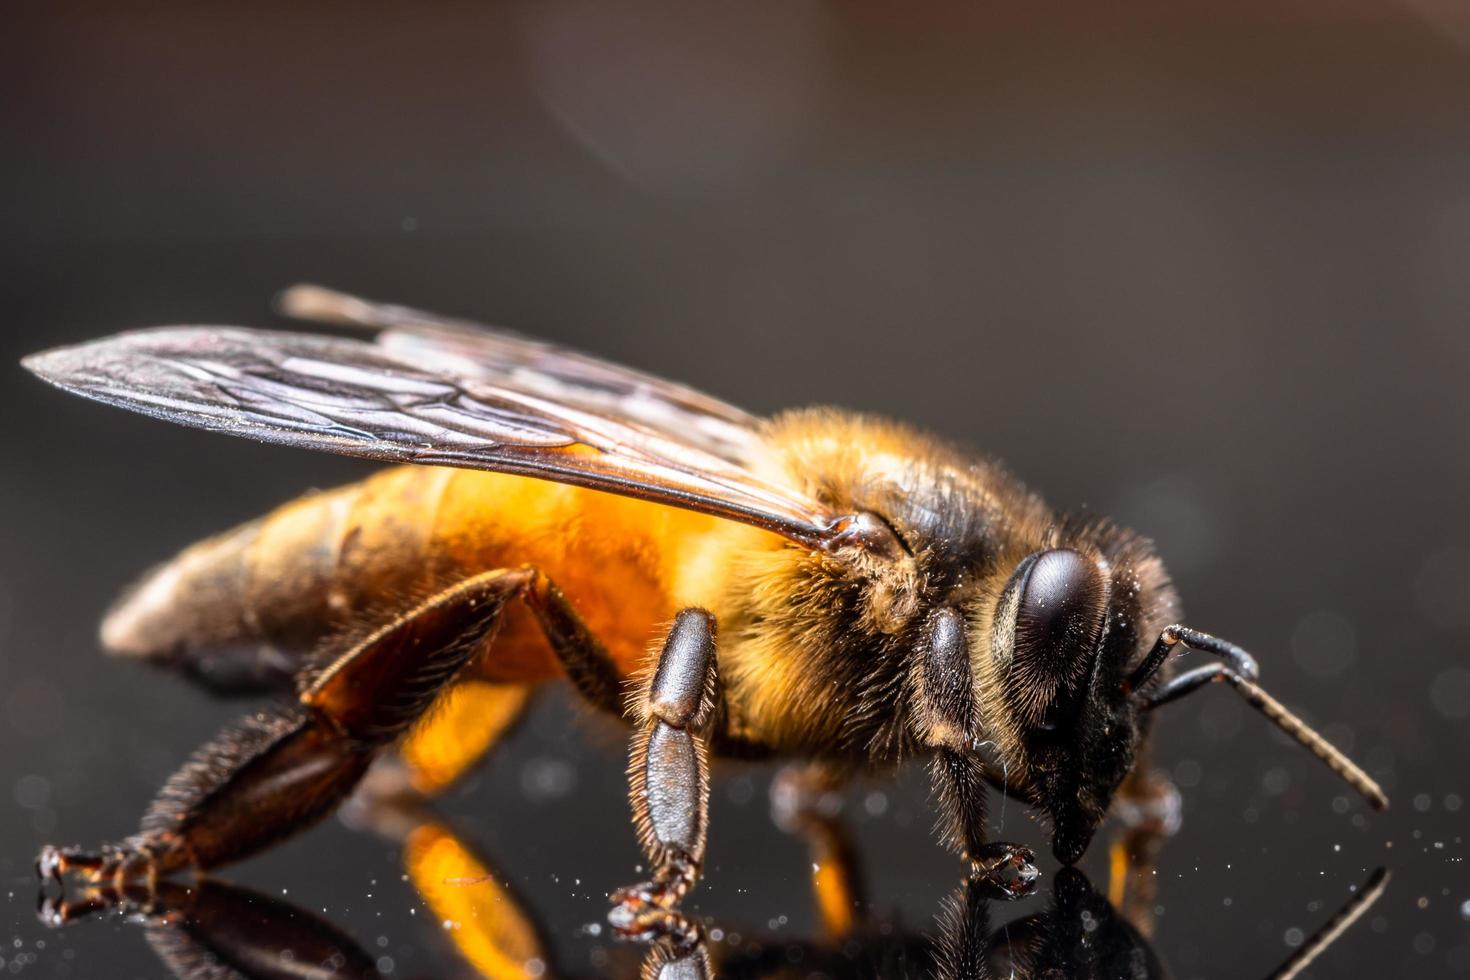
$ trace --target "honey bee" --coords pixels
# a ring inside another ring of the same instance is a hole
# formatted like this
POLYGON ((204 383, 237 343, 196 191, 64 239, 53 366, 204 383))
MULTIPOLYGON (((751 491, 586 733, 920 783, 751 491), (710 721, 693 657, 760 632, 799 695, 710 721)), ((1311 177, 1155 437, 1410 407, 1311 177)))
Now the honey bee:
POLYGON ((379 757, 395 747, 416 789, 429 794, 453 781, 496 742, 535 685, 564 676, 590 704, 631 721, 630 797, 651 879, 613 893, 612 923, 627 936, 689 944, 696 932, 679 907, 699 876, 706 845, 709 756, 808 760, 834 781, 915 758, 929 759, 945 838, 979 877, 1012 898, 1033 892, 1038 874, 1031 849, 986 837, 987 786, 1020 798, 1049 823, 1052 853, 1065 866, 1080 859, 1109 808, 1153 815, 1170 791, 1149 771, 1146 747, 1154 708, 1222 681, 1380 808, 1388 803, 1376 782, 1258 686, 1256 661, 1237 645, 1180 624, 1177 594, 1150 542, 1110 522, 1059 515, 996 464, 893 421, 831 409, 805 409, 763 420, 683 386, 489 328, 301 285, 281 297, 287 314, 373 330, 371 339, 222 327, 155 328, 34 355, 24 365, 59 388, 158 418, 271 442, 402 464, 345 488, 314 494, 193 547, 151 573, 106 616, 100 635, 109 651, 177 668, 216 692, 294 691, 278 709, 253 712, 206 745, 170 779, 132 837, 98 850, 46 847, 37 860, 42 876, 126 881, 221 865, 265 848, 333 811, 379 757), (1181 674, 1174 656, 1188 648, 1219 659, 1181 674))

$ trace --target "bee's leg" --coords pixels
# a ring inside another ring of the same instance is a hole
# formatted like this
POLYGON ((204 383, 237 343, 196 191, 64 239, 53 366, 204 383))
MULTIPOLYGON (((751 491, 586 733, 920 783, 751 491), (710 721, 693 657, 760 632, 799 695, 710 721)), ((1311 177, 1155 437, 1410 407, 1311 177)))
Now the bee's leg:
POLYGON ((1114 797, 1112 812, 1122 826, 1109 849, 1110 875, 1108 897, 1111 904, 1143 935, 1152 935, 1152 910, 1156 889, 1155 867, 1163 842, 1177 830, 1180 822, 1180 797, 1171 781, 1161 772, 1150 769, 1148 753, 1141 749, 1134 768, 1120 785, 1114 797))
POLYGON ((457 583, 357 642, 341 657, 304 677, 298 702, 276 711, 253 713, 202 748, 167 784, 143 819, 141 832, 117 846, 95 853, 46 847, 36 863, 42 876, 57 877, 72 869, 91 881, 149 879, 187 868, 206 869, 248 856, 306 827, 331 811, 358 782, 375 756, 407 730, 491 639, 504 602, 525 589, 535 574, 530 568, 488 572, 457 583))
POLYGON ((539 571, 528 585, 523 599, 535 616, 542 632, 568 678, 583 699, 592 706, 620 717, 626 715, 625 682, 623 675, 601 642, 587 627, 560 589, 539 571))
POLYGON ((987 768, 974 745, 977 709, 968 643, 963 617, 954 609, 942 607, 931 613, 924 638, 922 683, 918 692, 919 710, 914 714, 915 733, 924 744, 934 747, 931 775, 942 818, 951 845, 971 863, 973 872, 1002 898, 1019 898, 1034 892, 1039 874, 1034 864, 1034 852, 1026 846, 986 840, 986 814, 987 768))
POLYGON ((811 851, 814 867, 814 894, 823 931, 829 939, 842 939, 856 931, 866 904, 860 864, 851 834, 839 816, 844 775, 820 763, 787 765, 778 772, 771 786, 772 819, 781 830, 805 836, 811 851))
MULTIPOLYGON (((409 734, 399 751, 397 760, 384 760, 365 778, 359 801, 367 806, 373 798, 416 794, 428 796, 440 793, 467 772, 512 730, 532 698, 532 685, 492 683, 471 675, 455 684, 437 703, 432 717, 409 734)), ((519 597, 532 615, 567 676, 587 703, 619 716, 624 710, 622 674, 602 643, 592 634, 563 593, 545 574, 534 570, 519 597)))
POLYGON ((614 892, 610 923, 625 937, 668 942, 676 950, 687 950, 699 941, 699 928, 679 911, 679 904, 698 879, 706 840, 708 797, 707 733, 718 698, 713 616, 701 609, 685 609, 678 614, 666 638, 655 671, 640 701, 642 724, 634 736, 629 769, 631 799, 639 840, 653 868, 652 880, 614 892))
POLYGON ((352 801, 355 812, 372 805, 374 800, 404 797, 431 797, 452 786, 509 735, 521 719, 534 694, 534 685, 515 683, 493 683, 471 675, 458 681, 440 697, 429 717, 409 732, 395 754, 380 759, 364 779, 352 801))
POLYGON ((1035 890, 1039 874, 1032 849, 1023 845, 986 841, 986 776, 982 759, 973 753, 940 747, 930 769, 939 803, 942 823, 947 829, 951 844, 971 863, 973 872, 979 879, 991 886, 995 897, 1009 899, 1025 897, 1035 890))

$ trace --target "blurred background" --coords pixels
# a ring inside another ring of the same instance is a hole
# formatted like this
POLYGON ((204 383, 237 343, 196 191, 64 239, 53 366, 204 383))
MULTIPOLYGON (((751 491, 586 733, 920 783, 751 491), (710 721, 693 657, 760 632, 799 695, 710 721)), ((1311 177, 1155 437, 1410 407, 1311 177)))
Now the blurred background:
MULTIPOLYGON (((1155 537, 1183 592, 1190 621, 1256 651, 1269 686, 1381 778, 1395 805, 1380 817, 1223 691, 1207 691, 1160 718, 1158 760, 1182 787, 1185 821, 1159 869, 1156 949, 1178 977, 1265 976, 1379 864, 1394 875, 1385 898, 1322 960, 1317 975, 1436 977, 1470 973, 1470 877, 1465 868, 1470 707, 1470 8, 1453 0, 1021 6, 790 2, 764 5, 574 4, 11 5, 1 46, 0 415, 0 897, 0 967, 30 977, 164 976, 137 930, 113 920, 50 933, 35 922, 31 859, 42 842, 94 842, 127 834, 165 776, 242 706, 208 700, 176 679, 101 657, 94 626, 112 596, 151 562, 303 491, 360 477, 367 465, 176 429, 49 391, 15 365, 34 349, 159 322, 272 324, 271 295, 300 279, 512 327, 689 382, 757 412, 825 402, 901 417, 999 457, 1057 505, 1111 515, 1155 537)), ((537 911, 567 972, 607 971, 603 897, 639 863, 624 796, 622 736, 551 694, 503 752, 441 807, 537 911)), ((395 976, 469 976, 401 874, 395 847, 333 821, 228 875, 332 919, 395 976)), ((765 767, 717 772, 708 876, 693 904, 720 925, 796 939, 813 932, 806 851, 769 825, 765 767)), ((923 931, 962 869, 933 842, 924 778, 856 787, 849 800, 878 912, 923 931)), ((1105 888, 1105 849, 1095 846, 1083 868, 1105 888)), ((1042 838, 1014 806, 1007 836, 1042 838)))

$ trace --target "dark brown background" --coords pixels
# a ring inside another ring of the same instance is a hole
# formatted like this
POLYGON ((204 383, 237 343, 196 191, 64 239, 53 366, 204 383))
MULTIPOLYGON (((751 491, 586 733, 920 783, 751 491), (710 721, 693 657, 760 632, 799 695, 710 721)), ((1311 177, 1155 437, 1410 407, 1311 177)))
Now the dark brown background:
MULTIPOLYGON (((1454 0, 1397 3, 1051 6, 1045 16, 917 5, 795 3, 692 9, 654 4, 158 6, 11 5, 0 47, 1 308, 0 407, 6 442, 0 476, 0 956, 33 976, 156 977, 162 969, 129 926, 97 924, 49 935, 32 920, 31 856, 42 841, 93 841, 127 832, 163 777, 237 709, 97 653, 93 624, 119 586, 178 547, 304 490, 361 475, 364 466, 170 428, 60 396, 12 367, 23 352, 133 326, 169 322, 268 322, 272 292, 300 279, 506 324, 685 380, 758 411, 822 401, 901 416, 999 456, 1059 504, 1111 514, 1156 537, 1184 591, 1191 621, 1255 649, 1271 686, 1384 779, 1395 808, 1369 818, 1331 777, 1216 690, 1174 709, 1160 727, 1161 758, 1185 785, 1186 821, 1161 870, 1159 950, 1178 976, 1263 976, 1380 862, 1395 874, 1385 901, 1324 960, 1318 975, 1445 976, 1470 970, 1470 879, 1465 865, 1470 711, 1470 452, 1470 18, 1454 0)), ((621 744, 551 699, 493 765, 445 804, 538 907, 571 967, 586 965, 606 891, 630 876, 637 857, 622 795, 621 744)), ((384 846, 332 823, 233 874, 331 917, 405 975, 458 975, 384 846)), ((710 875, 698 906, 724 922, 810 931, 804 854, 766 823, 763 769, 717 779, 710 875)), ((913 779, 853 796, 879 907, 922 929, 960 870, 931 840, 922 779, 913 779), (864 793, 886 791, 886 812, 866 815, 864 793)))

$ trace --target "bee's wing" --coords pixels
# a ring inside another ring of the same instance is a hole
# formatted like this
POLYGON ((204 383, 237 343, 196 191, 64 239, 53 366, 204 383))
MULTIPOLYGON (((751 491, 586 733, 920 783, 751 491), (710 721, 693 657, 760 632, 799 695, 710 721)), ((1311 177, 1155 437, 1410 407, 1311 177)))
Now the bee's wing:
POLYGON ((374 302, 315 285, 303 284, 286 289, 277 300, 282 313, 301 319, 380 330, 376 343, 418 365, 440 364, 456 375, 535 395, 578 409, 623 418, 682 443, 693 445, 735 464, 747 464, 760 449, 760 420, 740 409, 687 386, 501 329, 400 306, 374 302))
MULTIPOLYGON (((657 501, 760 526, 812 547, 829 545, 841 531, 839 518, 795 491, 759 480, 744 466, 709 448, 707 439, 680 438, 673 429, 648 424, 653 409, 631 394, 622 399, 559 398, 541 383, 544 372, 532 373, 535 383, 524 383, 514 368, 480 357, 477 369, 440 351, 401 350, 348 338, 225 327, 168 327, 139 331, 31 356, 23 364, 43 379, 86 397, 182 424, 284 444, 386 461, 446 465, 521 474, 657 501)), ((631 372, 623 389, 656 403, 656 393, 638 387, 631 372)), ((692 401, 677 408, 689 417, 698 414, 692 401)), ((610 380, 618 369, 593 361, 610 380)))

